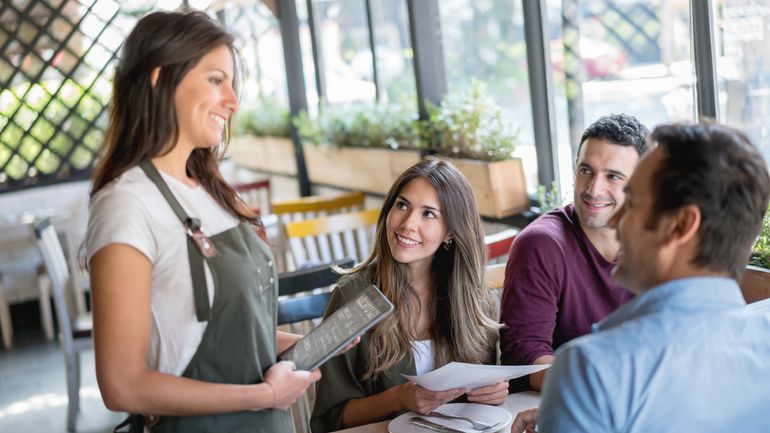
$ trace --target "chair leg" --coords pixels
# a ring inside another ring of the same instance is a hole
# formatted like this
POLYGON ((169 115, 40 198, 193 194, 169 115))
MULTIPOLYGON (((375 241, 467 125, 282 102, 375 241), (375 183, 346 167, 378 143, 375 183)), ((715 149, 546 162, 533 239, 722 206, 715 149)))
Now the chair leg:
POLYGON ((13 337, 12 321, 11 319, 10 310, 5 297, 5 289, 0 281, 0 330, 2 333, 2 337, 3 345, 6 350, 12 349, 13 337))
POLYGON ((79 407, 79 389, 80 385, 79 362, 79 353, 65 353, 68 396, 67 425, 67 429, 70 433, 75 431, 77 415, 79 407))
POLYGON ((47 275, 43 274, 38 276, 39 298, 39 306, 42 326, 45 334, 46 340, 50 342, 54 340, 54 335, 52 311, 51 300, 50 296, 51 282, 47 275))

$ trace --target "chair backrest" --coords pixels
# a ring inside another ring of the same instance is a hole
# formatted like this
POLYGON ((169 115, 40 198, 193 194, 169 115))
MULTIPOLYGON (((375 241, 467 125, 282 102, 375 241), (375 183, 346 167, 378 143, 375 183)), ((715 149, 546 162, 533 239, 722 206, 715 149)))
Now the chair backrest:
POLYGON ((273 212, 279 216, 281 220, 285 223, 321 217, 339 213, 345 213, 362 210, 364 205, 365 194, 361 192, 351 192, 332 197, 310 196, 292 200, 280 201, 273 203, 273 212))
POLYGON ((484 240, 487 247, 487 255, 488 263, 505 263, 512 244, 519 230, 511 228, 489 235, 485 236, 484 240))
POLYGON ((271 204, 271 187, 269 179, 265 179, 248 183, 232 185, 233 187, 250 208, 262 216, 269 215, 272 213, 271 204))
POLYGON ((333 270, 332 266, 347 268, 354 264, 353 260, 348 259, 297 271, 283 273, 279 275, 279 295, 283 297, 293 296, 279 300, 277 318, 278 325, 289 324, 322 317, 331 295, 330 291, 319 291, 319 289, 333 286, 341 276, 333 270))
POLYGON ((374 235, 379 209, 333 215, 325 217, 296 222, 286 223, 285 228, 285 233, 296 268, 301 269, 306 266, 329 262, 346 258, 351 258, 358 262, 364 261, 370 252, 371 241, 374 235))
POLYGON ((486 266, 486 286, 492 291, 494 299, 497 305, 496 311, 498 312, 498 316, 494 318, 499 320, 500 312, 500 308, 505 275, 506 263, 500 263, 486 266))
POLYGON ((34 224, 33 228, 46 270, 51 283, 57 320, 65 349, 73 348, 73 333, 72 320, 74 309, 74 302, 67 289, 70 282, 70 275, 66 259, 56 231, 48 218, 44 218, 34 224))

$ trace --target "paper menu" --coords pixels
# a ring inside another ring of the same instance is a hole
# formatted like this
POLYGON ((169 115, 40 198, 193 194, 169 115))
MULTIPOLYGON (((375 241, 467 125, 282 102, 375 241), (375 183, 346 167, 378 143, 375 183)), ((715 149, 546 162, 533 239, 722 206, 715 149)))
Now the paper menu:
POLYGON ((452 362, 430 372, 418 376, 402 375, 407 379, 431 391, 442 391, 454 388, 464 387, 471 389, 492 384, 504 380, 516 378, 540 371, 549 368, 549 364, 533 365, 482 365, 456 362, 452 362))

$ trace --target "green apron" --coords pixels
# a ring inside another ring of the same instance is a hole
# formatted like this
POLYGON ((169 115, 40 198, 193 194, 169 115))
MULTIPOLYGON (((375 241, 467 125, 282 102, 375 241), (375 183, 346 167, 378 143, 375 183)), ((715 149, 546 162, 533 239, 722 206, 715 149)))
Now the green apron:
MULTIPOLYGON (((276 361, 276 318, 277 276, 272 254, 267 246, 256 234, 249 223, 243 222, 236 227, 207 238, 200 233, 198 220, 189 217, 175 198, 155 167, 149 161, 142 164, 141 168, 158 188, 188 231, 188 253, 193 281, 193 288, 197 319, 208 322, 198 349, 181 376, 207 382, 238 384, 256 384, 264 381, 264 374, 276 361), (210 307, 204 272, 204 260, 208 265, 214 281, 214 300, 210 307)), ((195 433, 200 432, 293 432, 292 420, 288 411, 268 409, 259 411, 249 411, 200 416, 161 416, 159 422, 152 428, 152 432, 168 433, 175 432, 195 433)))

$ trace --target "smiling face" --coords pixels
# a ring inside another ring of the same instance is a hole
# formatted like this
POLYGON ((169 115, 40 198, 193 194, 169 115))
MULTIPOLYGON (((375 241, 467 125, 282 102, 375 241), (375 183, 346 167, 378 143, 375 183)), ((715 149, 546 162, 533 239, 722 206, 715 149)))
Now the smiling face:
POLYGON ((625 146, 614 144, 602 139, 590 138, 583 143, 578 158, 575 175, 574 204, 582 228, 586 231, 606 228, 613 214, 623 205, 624 199, 623 189, 627 182, 639 158, 635 149, 631 146, 625 146))
POLYGON ((218 145, 222 142, 225 128, 227 121, 237 110, 238 103, 234 88, 234 62, 233 57, 228 46, 222 45, 207 53, 183 78, 175 92, 175 105, 179 126, 179 139, 178 144, 189 146, 193 149, 218 145))
POLYGON ((613 217, 611 222, 617 229, 617 236, 620 246, 617 263, 612 272, 613 279, 638 295, 660 282, 660 270, 664 266, 661 261, 661 250, 666 238, 664 221, 667 216, 658 216, 658 224, 650 228, 650 221, 655 199, 652 189, 652 177, 664 156, 659 148, 649 153, 641 162, 626 187, 626 199, 624 205, 613 217))
POLYGON ((400 192, 393 206, 388 213, 386 223, 387 240, 391 254, 396 261, 408 265, 413 271, 419 267, 429 266, 436 251, 444 242, 448 242, 451 238, 443 216, 438 193, 434 187, 423 178, 415 178, 407 183, 400 192))

